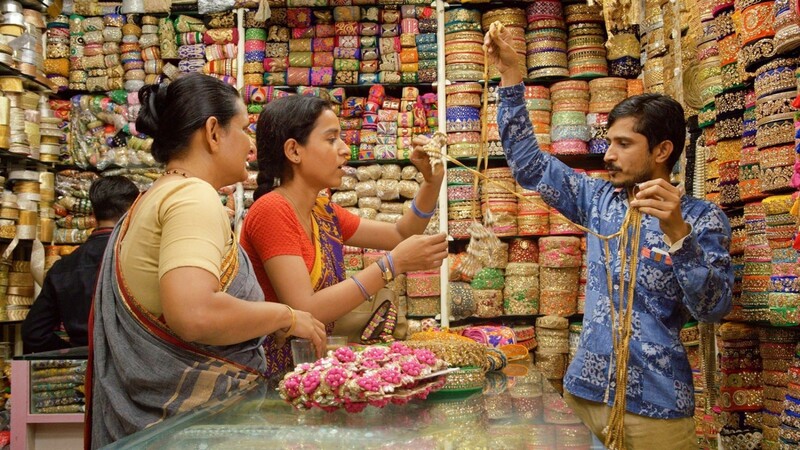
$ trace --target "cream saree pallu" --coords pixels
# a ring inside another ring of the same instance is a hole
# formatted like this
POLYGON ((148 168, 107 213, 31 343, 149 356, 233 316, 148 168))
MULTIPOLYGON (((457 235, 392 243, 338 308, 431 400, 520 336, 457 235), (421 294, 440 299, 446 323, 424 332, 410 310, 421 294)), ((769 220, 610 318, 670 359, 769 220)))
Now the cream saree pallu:
MULTIPOLYGON (((123 278, 117 255, 130 218, 128 215, 113 231, 101 267, 94 299, 90 330, 93 334, 90 340, 90 373, 87 379, 90 407, 87 422, 87 447, 97 448, 155 424, 169 417, 196 407, 255 381, 265 369, 265 359, 261 339, 252 339, 239 344, 227 346, 208 346, 184 341, 174 334, 163 321, 146 310, 134 299, 123 278)), ((235 297, 252 301, 264 301, 263 294, 254 275, 250 261, 238 246, 234 245, 223 262, 220 288, 235 297)))

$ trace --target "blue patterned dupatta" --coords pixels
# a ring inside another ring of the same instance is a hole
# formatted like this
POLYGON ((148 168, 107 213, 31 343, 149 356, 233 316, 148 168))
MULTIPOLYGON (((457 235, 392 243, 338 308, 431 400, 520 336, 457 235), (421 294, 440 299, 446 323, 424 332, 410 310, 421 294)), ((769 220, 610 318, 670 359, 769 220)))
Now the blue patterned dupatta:
MULTIPOLYGON (((87 415, 86 448, 98 448, 157 423, 176 414, 192 409, 234 390, 241 389, 260 378, 265 366, 262 338, 252 339, 239 344, 224 346, 211 346, 187 342, 176 335, 161 318, 155 316, 141 306, 133 296, 123 277, 118 256, 121 242, 132 216, 128 214, 117 226, 111 236, 100 271, 90 318, 90 368, 87 377, 87 402, 90 406, 87 415)), ((250 260, 238 246, 234 245, 223 260, 220 289, 237 298, 252 301, 264 301, 263 293, 256 280, 250 260)))
MULTIPOLYGON (((310 274, 311 282, 315 292, 341 282, 345 279, 344 261, 344 245, 339 222, 328 197, 319 197, 312 212, 312 224, 313 242, 315 250, 314 260, 310 274)), ((290 345, 287 340, 281 347, 274 336, 267 336, 265 343, 267 362, 266 377, 280 376, 294 368, 290 345)), ((329 336, 333 330, 334 323, 326 324, 326 330, 329 336)))

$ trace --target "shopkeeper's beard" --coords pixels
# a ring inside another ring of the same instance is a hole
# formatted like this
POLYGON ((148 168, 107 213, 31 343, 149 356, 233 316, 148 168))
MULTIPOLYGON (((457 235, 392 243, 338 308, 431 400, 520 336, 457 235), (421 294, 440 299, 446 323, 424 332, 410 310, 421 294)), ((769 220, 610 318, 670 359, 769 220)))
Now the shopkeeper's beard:
POLYGON ((606 164, 605 166, 606 170, 612 171, 616 171, 618 180, 613 179, 609 182, 616 188, 623 188, 627 190, 632 189, 634 185, 650 180, 654 178, 654 173, 653 168, 648 166, 643 168, 631 175, 623 172, 621 168, 613 164, 606 164), (621 175, 625 177, 625 179, 620 180, 621 175))

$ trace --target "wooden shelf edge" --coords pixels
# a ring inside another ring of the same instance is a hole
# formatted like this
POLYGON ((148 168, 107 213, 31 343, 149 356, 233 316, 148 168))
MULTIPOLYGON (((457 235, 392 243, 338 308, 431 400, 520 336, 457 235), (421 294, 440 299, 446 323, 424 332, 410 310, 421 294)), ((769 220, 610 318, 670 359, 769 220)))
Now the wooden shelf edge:
POLYGON ((13 153, 6 149, 0 149, 0 157, 12 159, 26 164, 35 165, 40 165, 50 169, 58 167, 59 163, 45 162, 40 160, 34 159, 28 156, 23 154, 13 153))
POLYGON ((45 78, 32 77, 32 76, 24 74, 17 69, 4 63, 0 62, 0 75, 5 76, 16 76, 23 80, 23 86, 27 88, 41 93, 50 94, 54 92, 57 88, 50 81, 45 78))
POLYGON ((66 414, 28 414, 27 421, 28 424, 43 424, 66 423, 85 423, 85 413, 68 413, 66 414))

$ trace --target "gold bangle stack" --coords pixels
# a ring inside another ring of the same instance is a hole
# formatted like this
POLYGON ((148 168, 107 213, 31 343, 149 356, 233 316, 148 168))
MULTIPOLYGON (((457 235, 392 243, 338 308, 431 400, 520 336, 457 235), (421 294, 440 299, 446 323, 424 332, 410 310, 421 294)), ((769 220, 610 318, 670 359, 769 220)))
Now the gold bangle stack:
POLYGON ((488 11, 484 13, 481 19, 482 26, 484 31, 488 31, 490 25, 495 22, 499 22, 508 27, 518 27, 524 29, 528 26, 527 18, 524 10, 520 8, 501 8, 488 11))
POLYGON ((447 362, 450 366, 459 367, 482 367, 486 359, 486 347, 473 341, 469 342, 465 340, 449 340, 424 341, 411 339, 404 343, 411 348, 425 348, 432 351, 439 358, 447 362))

